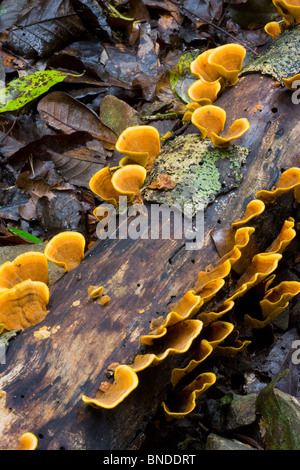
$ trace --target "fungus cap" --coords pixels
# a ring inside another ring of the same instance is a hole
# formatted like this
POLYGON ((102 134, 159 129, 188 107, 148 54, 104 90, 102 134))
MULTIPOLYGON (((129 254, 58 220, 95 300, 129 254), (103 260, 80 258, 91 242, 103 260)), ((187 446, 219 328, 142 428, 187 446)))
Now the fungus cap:
POLYGON ((104 168, 95 173, 89 182, 90 190, 102 199, 112 205, 116 207, 119 199, 120 194, 116 191, 111 182, 112 174, 110 167, 104 167, 104 168))
POLYGON ((48 312, 46 308, 49 301, 49 291, 48 287, 45 283, 38 281, 25 280, 2 293, 0 297, 0 321, 8 331, 13 330, 22 330, 32 325, 34 325, 42 321, 46 316, 48 312))
POLYGON ((86 403, 94 407, 99 408, 97 407, 103 408, 110 409, 115 407, 125 399, 138 385, 138 378, 135 371, 130 367, 126 365, 120 365, 115 369, 114 376, 114 381, 108 389, 107 391, 103 392, 99 390, 95 398, 90 398, 85 395, 82 395, 82 400, 86 403))
POLYGON ((208 63, 208 59, 211 54, 215 49, 210 49, 205 51, 199 55, 196 59, 191 62, 190 67, 191 72, 203 81, 208 82, 214 82, 220 80, 220 75, 214 66, 208 63))
POLYGON ((191 122, 198 128, 201 134, 203 139, 207 138, 211 138, 212 133, 218 134, 223 131, 225 124, 226 118, 226 114, 225 110, 217 106, 213 105, 207 105, 196 109, 193 113, 191 118, 191 122))
POLYGON ((62 232, 54 236, 47 244, 45 248, 44 253, 47 259, 55 264, 64 268, 66 272, 67 272, 76 267, 82 262, 84 256, 85 242, 85 237, 81 233, 73 231, 65 231, 67 232, 62 232))
POLYGON ((38 440, 34 434, 30 432, 25 432, 21 437, 19 445, 17 450, 35 450, 38 444, 38 440))
POLYGON ((282 78, 282 80, 285 86, 289 89, 293 91, 295 91, 298 87, 299 83, 300 79, 300 72, 292 77, 288 78, 282 78), (297 81, 298 83, 296 83, 297 81))
POLYGON ((112 184, 116 191, 123 195, 128 195, 131 201, 137 193, 138 194, 140 189, 144 182, 147 175, 146 169, 142 166, 134 164, 136 165, 127 165, 119 169, 113 174, 112 179, 112 184))
POLYGON ((126 155, 128 159, 140 165, 149 169, 152 169, 155 161, 161 149, 160 142, 160 136, 158 131, 154 126, 142 125, 140 126, 134 126, 126 128, 120 135, 116 143, 116 150, 126 155))
POLYGON ((273 0, 273 3, 276 8, 283 18, 286 24, 289 25, 296 24, 296 25, 300 23, 300 0, 273 0))
POLYGON ((187 92, 190 99, 197 103, 201 105, 207 105, 211 104, 215 102, 221 90, 221 85, 219 80, 214 82, 206 82, 201 79, 197 79, 188 89, 187 92))
POLYGON ((221 148, 227 148, 232 140, 239 138, 247 132, 250 128, 250 124, 247 118, 241 118, 236 120, 235 120, 228 130, 227 134, 223 137, 214 132, 211 133, 211 138, 212 142, 216 147, 221 148))
POLYGON ((235 84, 238 80, 238 76, 242 66, 246 54, 246 50, 241 44, 231 43, 216 47, 208 57, 208 64, 215 68, 218 73, 225 81, 227 85, 231 86, 235 84))
POLYGON ((17 284, 25 280, 30 279, 33 281, 40 281, 48 284, 49 280, 48 271, 48 264, 47 259, 44 254, 39 252, 30 251, 19 255, 12 261, 8 261, 0 266, 0 294, 2 289, 12 288, 17 284))
POLYGON ((272 39, 275 39, 280 35, 282 31, 281 27, 279 23, 275 21, 273 21, 268 23, 264 26, 265 33, 266 32, 272 39))

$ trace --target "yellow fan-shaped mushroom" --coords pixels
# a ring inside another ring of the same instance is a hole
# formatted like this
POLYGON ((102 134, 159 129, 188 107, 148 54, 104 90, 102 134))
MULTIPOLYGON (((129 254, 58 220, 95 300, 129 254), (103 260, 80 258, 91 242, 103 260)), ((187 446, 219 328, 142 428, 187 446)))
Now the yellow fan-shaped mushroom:
POLYGON ((294 76, 289 78, 283 78, 282 80, 285 86, 289 89, 293 91, 297 89, 297 85, 300 83, 295 83, 299 81, 300 81, 300 73, 299 73, 294 76))
POLYGON ((155 161, 161 149, 159 132, 154 126, 142 125, 140 126, 134 126, 126 128, 120 135, 115 146, 116 150, 126 155, 127 158, 121 160, 120 166, 124 166, 124 164, 136 163, 148 169, 152 169, 155 161))
POLYGON ((218 135, 224 130, 226 119, 226 113, 224 109, 214 105, 206 105, 195 110, 192 115, 191 121, 200 131, 202 138, 209 138, 216 147, 221 148, 225 148, 229 146, 231 141, 240 137, 250 128, 250 122, 245 118, 238 119, 233 123, 224 137, 218 135))
POLYGON ((112 177, 112 184, 116 191, 123 195, 126 195, 131 202, 135 197, 138 199, 140 198, 140 189, 144 182, 147 174, 146 170, 143 166, 139 165, 127 165, 115 171, 112 177))
POLYGON ((224 79, 226 84, 230 86, 234 85, 238 80, 238 76, 242 66, 246 53, 246 49, 242 45, 233 43, 220 46, 214 49, 208 57, 208 64, 215 69, 220 76, 224 79))
POLYGON ((209 82, 214 82, 220 80, 220 75, 214 66, 209 63, 208 60, 210 56, 214 49, 210 49, 205 51, 198 56, 195 60, 191 62, 190 67, 191 73, 202 79, 202 81, 209 82))
POLYGON ((86 403, 94 407, 98 407, 103 408, 110 409, 115 407, 121 402, 137 387, 138 383, 138 378, 135 371, 130 367, 126 365, 119 365, 116 369, 114 373, 114 382, 108 387, 107 391, 101 391, 100 388, 97 394, 96 393, 96 398, 90 398, 85 395, 82 396, 82 400, 86 403))
POLYGON ((220 148, 224 148, 228 147, 231 141, 240 137, 246 132, 250 129, 250 125, 249 121, 245 118, 243 118, 235 120, 224 137, 216 134, 217 133, 212 132, 211 134, 211 138, 212 142, 216 147, 220 148))
POLYGON ((29 432, 25 432, 21 437, 19 445, 17 450, 35 450, 38 444, 38 440, 34 434, 29 432))
POLYGON ((199 129, 203 139, 207 138, 211 138, 212 133, 218 134, 224 129, 226 118, 226 114, 225 110, 217 106, 212 105, 208 105, 199 108, 194 111, 191 118, 191 122, 199 129))
POLYGON ((9 331, 11 330, 18 329, 22 330, 30 326, 41 322, 46 316, 48 312, 46 307, 49 301, 49 291, 48 287, 44 282, 27 280, 15 285, 13 288, 7 290, 0 295, 0 323, 3 324, 5 329, 9 331))
POLYGON ((67 272, 79 265, 82 261, 84 256, 85 242, 85 237, 81 234, 77 232, 67 231, 66 232, 62 232, 56 235, 47 243, 44 253, 47 259, 55 264, 64 268, 66 272, 67 272))
POLYGON ((206 82, 201 79, 194 81, 187 91, 188 95, 193 101, 198 103, 201 105, 207 105, 211 104, 215 102, 221 90, 221 86, 220 81, 210 82, 206 82))
POLYGON ((120 194, 116 191, 111 182, 112 176, 111 169, 108 167, 104 167, 104 168, 95 173, 89 182, 90 189, 103 200, 116 207, 119 199, 120 194))
POLYGON ((8 261, 0 266, 0 292, 13 287, 17 284, 25 280, 30 279, 33 281, 40 281, 48 284, 49 280, 48 271, 48 264, 47 259, 43 253, 30 251, 19 255, 12 261, 8 261))
POLYGON ((282 31, 281 27, 279 23, 275 21, 273 21, 268 23, 264 26, 265 33, 266 32, 272 39, 275 39, 280 35, 282 31))
POLYGON ((287 25, 298 24, 300 23, 300 0, 273 0, 273 3, 278 11, 280 13, 284 20, 287 25))

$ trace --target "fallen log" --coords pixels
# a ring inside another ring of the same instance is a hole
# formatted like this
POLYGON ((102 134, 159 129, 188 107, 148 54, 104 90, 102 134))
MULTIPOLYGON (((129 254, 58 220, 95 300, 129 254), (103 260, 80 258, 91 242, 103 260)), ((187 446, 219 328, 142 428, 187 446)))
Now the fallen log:
MULTIPOLYGON (((170 374, 173 367, 187 363, 189 354, 175 356, 154 367, 149 367, 139 374, 139 386, 114 409, 96 409, 83 402, 82 395, 95 396, 101 382, 107 380, 106 371, 111 363, 130 364, 140 350, 139 337, 148 333, 151 320, 165 314, 168 304, 177 300, 195 284, 197 273, 220 259, 210 234, 213 229, 227 226, 242 215, 247 203, 262 189, 271 189, 283 171, 299 164, 299 142, 300 128, 298 107, 292 103, 290 91, 276 86, 272 78, 255 73, 243 77, 236 86, 224 92, 217 104, 225 109, 229 121, 242 117, 249 118, 251 129, 240 139, 239 144, 251 150, 242 171, 243 179, 239 187, 219 196, 205 211, 205 240, 201 251, 187 251, 182 240, 99 240, 87 253, 81 265, 63 276, 51 289, 49 308, 50 312, 41 324, 26 329, 11 341, 6 356, 6 364, 0 365, 0 390, 5 392, 0 400, 0 440, 2 449, 16 449, 21 435, 29 430, 39 438, 38 449, 54 450, 63 449, 74 450, 125 449, 134 448, 135 439, 151 419, 165 398, 170 386, 170 374), (92 301, 87 294, 88 286, 101 284, 111 300, 105 307, 92 301), (47 339, 37 339, 34 332, 44 327, 51 333, 47 339)), ((275 236, 273 216, 264 222, 264 232, 269 239, 275 236)), ((283 209, 278 224, 284 219, 283 209)), ((187 132, 196 132, 192 125, 187 132)))

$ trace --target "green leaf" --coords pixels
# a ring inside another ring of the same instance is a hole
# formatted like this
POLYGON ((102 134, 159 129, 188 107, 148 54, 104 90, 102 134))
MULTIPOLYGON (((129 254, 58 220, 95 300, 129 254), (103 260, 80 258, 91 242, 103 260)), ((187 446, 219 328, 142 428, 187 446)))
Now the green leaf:
POLYGON ((69 74, 54 70, 43 71, 28 75, 11 81, 6 88, 2 88, 0 91, 0 112, 7 112, 16 110, 22 107, 26 104, 35 99, 47 91, 56 84, 63 81, 69 74))
POLYGON ((256 410, 261 416, 260 426, 262 431, 266 450, 300 450, 300 407, 299 403, 295 398, 284 392, 275 388, 277 382, 282 378, 287 376, 290 370, 286 369, 277 377, 268 384, 259 394, 256 400, 256 410))
POLYGON ((9 231, 14 235, 19 236, 26 239, 27 240, 36 243, 44 243, 39 238, 32 235, 24 231, 18 229, 10 228, 9 227, 9 231))

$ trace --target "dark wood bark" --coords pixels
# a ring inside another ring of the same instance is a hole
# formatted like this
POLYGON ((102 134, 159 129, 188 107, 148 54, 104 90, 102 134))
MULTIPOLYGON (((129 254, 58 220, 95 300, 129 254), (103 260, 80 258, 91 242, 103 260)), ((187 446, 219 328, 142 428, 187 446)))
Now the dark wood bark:
POLYGON ((165 312, 167 304, 178 299, 194 285, 198 272, 217 260, 218 256, 210 234, 211 230, 227 226, 235 219, 241 216, 247 204, 260 189, 271 189, 284 169, 299 165, 299 138, 300 134, 299 107, 292 104, 290 91, 275 86, 271 78, 255 74, 246 76, 233 88, 226 90, 216 104, 226 109, 228 122, 236 118, 247 117, 252 127, 238 143, 252 150, 243 169, 244 178, 239 188, 219 197, 205 211, 205 243, 200 252, 185 250, 182 240, 116 240, 98 241, 88 253, 80 266, 64 276, 51 288, 50 311, 44 322, 23 332, 10 342, 5 365, 0 365, 0 390, 6 391, 6 402, 0 409, 0 446, 4 449, 15 449, 23 432, 32 431, 39 439, 38 449, 126 449, 131 447, 136 437, 157 410, 169 387, 171 370, 174 361, 182 361, 182 358, 168 359, 158 366, 149 368, 139 374, 140 385, 117 408, 110 410, 92 408, 82 401, 81 394, 94 397, 101 382, 106 379, 104 371, 111 362, 130 363, 139 351, 139 336, 149 332, 150 320, 165 312), (102 284, 112 301, 104 307, 88 299, 88 286, 102 284), (57 330, 48 339, 38 341, 32 333, 44 325, 57 330), (74 301, 80 301, 79 306, 74 306, 74 301))

